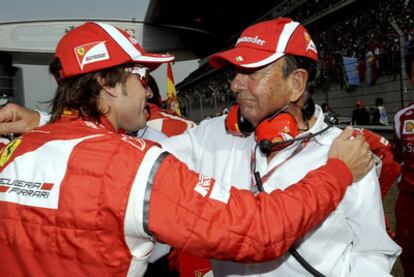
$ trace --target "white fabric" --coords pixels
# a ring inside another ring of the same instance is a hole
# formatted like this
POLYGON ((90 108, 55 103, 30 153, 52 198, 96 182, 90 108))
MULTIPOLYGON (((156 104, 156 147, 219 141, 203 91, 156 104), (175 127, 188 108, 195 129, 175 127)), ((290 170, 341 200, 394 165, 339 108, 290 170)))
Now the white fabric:
POLYGON ((140 129, 137 133, 137 137, 143 139, 149 140, 151 141, 160 143, 162 141, 168 138, 166 135, 156 129, 149 126, 147 126, 142 129, 140 129))
MULTIPOLYGON (((149 140, 151 141, 160 143, 162 141, 168 138, 166 135, 159 131, 149 126, 147 126, 142 129, 140 129, 137 133, 137 137, 143 139, 149 140)), ((153 263, 170 252, 171 247, 169 245, 156 242, 158 243, 155 243, 154 247, 148 261, 149 263, 153 263)))
MULTIPOLYGON (((305 238, 296 243, 297 250, 310 264, 327 276, 388 276, 397 255, 401 252, 401 248, 390 239, 385 231, 383 211, 378 181, 373 169, 369 174, 360 181, 349 188, 344 198, 337 209, 319 227, 307 234, 305 238)), ((253 136, 246 138, 235 137, 226 133, 224 126, 224 116, 202 122, 200 126, 189 130, 182 135, 171 138, 163 143, 163 147, 189 165, 190 168, 206 175, 211 176, 225 183, 231 183, 240 188, 251 189, 250 157, 255 145, 253 136)), ((323 165, 326 161, 329 147, 335 137, 341 132, 334 127, 310 140, 303 150, 286 162, 275 171, 264 185, 267 192, 277 189, 283 189, 300 180, 309 171, 323 165)), ((311 276, 289 253, 277 260, 265 263, 251 264, 246 264, 218 261, 212 261, 214 276, 311 276)), ((300 143, 295 143, 277 154, 268 165, 265 155, 257 153, 257 168, 262 176, 271 169, 287 159, 300 143)), ((321 108, 317 106, 316 115, 318 119, 310 131, 314 133, 326 126, 321 108)))
MULTIPOLYGON (((136 236, 136 233, 132 232, 135 236, 132 235, 125 232, 125 238, 126 242, 131 241, 131 236, 133 239, 138 241, 134 244, 142 243, 141 248, 144 250, 140 252, 148 251, 151 256, 138 257, 134 255, 131 265, 129 275, 142 275, 145 273, 146 265, 144 266, 142 262, 147 262, 153 263, 160 258, 170 252, 170 246, 165 244, 159 243, 157 242, 153 247, 153 242, 142 239, 136 236)), ((138 131, 137 136, 139 138, 148 140, 159 143, 169 137, 155 129, 148 126, 146 127, 138 131)), ((40 119, 39 126, 42 126, 49 122, 51 116, 47 113, 42 111, 36 110, 40 114, 40 119)), ((131 194, 136 203, 141 203, 142 199, 138 200, 140 194, 131 194)), ((127 216, 132 217, 131 213, 127 213, 125 221, 127 222, 127 216)), ((132 251, 135 246, 134 247, 130 246, 131 252, 134 254, 132 251)), ((137 213, 133 212, 141 216, 143 212, 137 213)))
POLYGON ((291 22, 286 24, 283 29, 282 33, 280 34, 278 43, 276 48, 276 52, 283 53, 284 53, 287 47, 289 41, 291 37, 299 25, 299 23, 294 21, 291 22))
POLYGON ((380 115, 379 118, 379 123, 381 123, 383 125, 389 125, 388 116, 386 110, 384 106, 378 106, 379 114, 380 115))
POLYGON ((50 121, 51 117, 51 115, 50 114, 39 110, 34 110, 39 113, 40 118, 39 121, 39 126, 37 127, 41 127, 45 125, 50 121))
POLYGON ((97 26, 98 25, 108 33, 112 38, 130 57, 133 60, 143 55, 140 53, 136 47, 116 28, 111 25, 104 23, 96 22, 97 26))
POLYGON ((153 165, 163 151, 162 149, 157 146, 152 146, 146 153, 137 172, 129 195, 127 207, 125 215, 124 227, 125 241, 131 253, 132 257, 128 272, 128 276, 141 276, 145 273, 148 261, 152 251, 154 243, 150 236, 144 231, 143 225, 144 221, 143 217, 144 213, 144 208, 143 204, 145 201, 145 191, 148 178, 153 165))

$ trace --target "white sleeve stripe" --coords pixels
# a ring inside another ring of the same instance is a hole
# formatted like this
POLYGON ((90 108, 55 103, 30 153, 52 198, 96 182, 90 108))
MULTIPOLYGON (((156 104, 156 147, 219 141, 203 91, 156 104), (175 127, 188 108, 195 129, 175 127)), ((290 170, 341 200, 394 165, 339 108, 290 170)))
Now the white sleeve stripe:
MULTIPOLYGON (((154 163, 155 163, 160 155, 164 152, 161 148, 157 146, 152 146, 146 153, 137 171, 135 178, 131 187, 129 196, 125 215, 124 230, 126 238, 131 237, 151 238, 144 230, 143 226, 144 202, 147 181, 154 163)), ((129 245, 127 238, 127 243, 130 249, 134 247, 134 245, 129 245)))
POLYGON ((151 194, 152 189, 155 176, 158 171, 159 167, 162 162, 169 154, 168 152, 164 152, 159 155, 157 159, 154 163, 152 167, 148 178, 147 181, 144 199, 143 218, 143 228, 146 233, 150 235, 152 235, 149 229, 148 224, 149 205, 151 194))
POLYGON ((138 169, 130 191, 125 215, 124 230, 125 242, 129 249, 132 256, 127 276, 143 276, 145 272, 147 263, 153 247, 154 241, 152 237, 144 231, 143 224, 144 199, 146 190, 146 183, 154 164, 158 158, 164 151, 159 146, 152 146, 146 153, 138 169))

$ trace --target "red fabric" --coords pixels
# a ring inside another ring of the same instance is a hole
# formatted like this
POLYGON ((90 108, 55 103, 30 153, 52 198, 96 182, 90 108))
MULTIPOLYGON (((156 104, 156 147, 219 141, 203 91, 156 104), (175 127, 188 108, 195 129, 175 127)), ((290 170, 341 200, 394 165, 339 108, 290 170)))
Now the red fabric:
POLYGON ((244 30, 238 39, 234 48, 229 50, 212 55, 210 59, 210 64, 214 67, 218 68, 230 64, 240 67, 251 68, 258 68, 274 61, 286 54, 306 57, 315 61, 318 61, 318 53, 315 45, 306 29, 303 26, 289 18, 279 17, 280 18, 260 22, 249 27, 244 30), (286 30, 293 28, 291 33, 286 30))
MULTIPOLYGON (((124 240, 124 216, 130 188, 144 152, 137 150, 133 143, 138 143, 137 139, 131 138, 127 140, 125 136, 118 135, 102 125, 77 119, 65 117, 63 119, 17 138, 19 144, 7 158, 6 163, 0 169, 2 178, 11 178, 4 175, 6 167, 12 163, 18 164, 22 159, 15 158, 27 153, 35 153, 49 142, 59 140, 72 140, 89 136, 100 135, 80 142, 72 149, 68 149, 70 156, 66 162, 63 178, 60 184, 58 208, 45 208, 0 201, 0 276, 126 276, 132 256, 124 240)), ((51 168, 42 168, 42 164, 32 164, 37 170, 48 176, 56 174, 51 168)), ((15 180, 21 180, 21 173, 17 170, 15 180)), ((56 159, 62 156, 54 152, 56 159)), ((42 180, 28 180, 33 182, 42 180)), ((45 188, 51 188, 50 184, 45 188)))
MULTIPOLYGON (((158 130, 168 136, 168 137, 181 134, 191 127, 195 126, 195 123, 161 108, 154 104, 148 103, 150 111, 150 117, 147 122, 148 125, 158 130)), ((173 269, 178 270, 181 277, 191 276, 192 277, 196 275, 187 275, 191 272, 197 272, 212 268, 208 259, 204 259, 187 254, 181 251, 176 250, 173 249, 168 257, 170 268, 173 269)))
POLYGON ((210 271, 211 271, 211 265, 208 259, 202 259, 185 253, 181 251, 179 252, 178 253, 179 267, 179 271, 180 277, 201 277, 203 276, 210 271))
POLYGON ((358 69, 360 80, 361 82, 365 82, 366 76, 366 64, 365 60, 360 60, 358 63, 358 69))
POLYGON ((179 116, 172 114, 166 110, 162 109, 154 104, 148 103, 150 110, 150 117, 147 122, 148 126, 156 129, 168 136, 168 137, 181 134, 190 128, 191 128, 197 125, 194 122, 179 116))
POLYGON ((394 138, 395 136, 394 142, 396 159, 400 162, 402 162, 402 177, 401 181, 398 186, 399 186, 400 190, 407 190, 414 191, 414 102, 398 112, 394 119, 394 124, 395 126, 394 131, 395 133, 394 138))
POLYGON ((400 176, 401 170, 400 164, 394 160, 394 156, 393 154, 391 145, 388 140, 376 133, 367 129, 362 129, 358 132, 362 133, 365 139, 369 145, 372 152, 382 160, 382 164, 380 176, 379 180, 380 184, 382 198, 384 198, 386 194, 397 179, 400 176))
POLYGON ((414 222, 413 218, 414 210, 414 103, 411 104, 399 111, 394 118, 394 132, 395 144, 394 142, 396 158, 398 161, 403 162, 402 171, 402 178, 398 185, 400 190, 395 209, 396 221, 396 240, 403 250, 400 258, 404 271, 405 276, 414 276, 414 222))
POLYGON ((169 156, 162 162, 154 180, 149 207, 148 226, 151 232, 161 241, 167 242, 172 246, 190 254, 206 258, 213 257, 217 259, 230 259, 243 262, 254 262, 271 260, 283 255, 296 240, 304 235, 322 221, 328 214, 334 210, 340 201, 346 188, 352 181, 352 175, 343 162, 335 159, 329 159, 328 164, 308 173, 304 179, 284 191, 276 190, 270 194, 261 193, 256 197, 248 190, 238 190, 233 187, 220 188, 218 183, 211 179, 202 178, 197 174, 187 170, 186 166, 179 162, 173 156, 169 156), (226 196, 229 189, 231 193, 227 203, 211 198, 215 196, 226 196), (174 183, 174 186, 164 185, 174 183), (170 226, 174 226, 173 232, 170 226))
POLYGON ((145 52, 135 39, 125 31, 111 26, 107 24, 104 25, 93 22, 88 22, 66 33, 58 43, 55 56, 59 58, 62 66, 61 77, 65 78, 77 75, 95 71, 131 62, 137 62, 146 66, 153 70, 163 63, 174 60, 174 56, 149 53, 145 52), (114 32, 113 36, 102 27, 105 26, 114 32), (128 51, 134 51, 140 55, 133 53, 127 53, 125 49, 131 49, 128 51), (120 38, 124 40, 121 46, 120 38), (119 39, 114 39, 117 34, 119 39))

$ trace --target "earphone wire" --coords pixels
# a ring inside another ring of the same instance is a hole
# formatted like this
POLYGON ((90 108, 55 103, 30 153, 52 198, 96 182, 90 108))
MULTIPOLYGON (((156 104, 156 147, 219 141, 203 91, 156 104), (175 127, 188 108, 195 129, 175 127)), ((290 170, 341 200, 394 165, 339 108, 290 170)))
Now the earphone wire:
POLYGON ((253 156, 254 154, 253 163, 253 172, 256 185, 259 192, 263 192, 264 190, 264 189, 261 178, 260 173, 257 171, 256 170, 256 152, 259 145, 259 144, 256 143, 254 150, 253 156))

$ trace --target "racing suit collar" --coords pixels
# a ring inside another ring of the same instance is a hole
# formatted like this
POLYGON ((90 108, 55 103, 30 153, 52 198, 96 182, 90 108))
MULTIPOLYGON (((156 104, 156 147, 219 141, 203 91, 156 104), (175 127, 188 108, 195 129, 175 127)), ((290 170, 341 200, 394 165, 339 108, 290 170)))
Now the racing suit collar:
MULTIPOLYGON (((107 129, 112 132, 117 133, 125 134, 127 132, 126 131, 122 129, 116 130, 113 125, 105 115, 101 115, 100 118, 100 122, 96 122, 95 120, 89 118, 85 118, 84 120, 89 121, 91 121, 98 125, 101 125, 107 129)), ((80 118, 79 113, 79 111, 75 110, 71 110, 65 109, 62 114, 62 119, 65 120, 73 120, 77 118, 80 118)))

